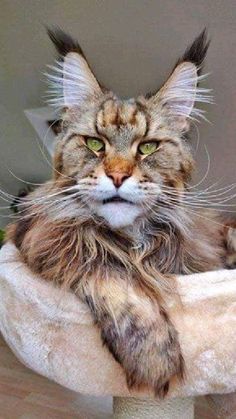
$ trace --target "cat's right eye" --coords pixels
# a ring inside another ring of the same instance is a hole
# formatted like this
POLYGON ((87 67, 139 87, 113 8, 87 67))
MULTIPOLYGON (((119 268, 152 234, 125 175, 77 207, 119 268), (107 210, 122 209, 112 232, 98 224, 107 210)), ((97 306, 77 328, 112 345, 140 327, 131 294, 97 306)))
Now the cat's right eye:
POLYGON ((92 151, 96 152, 100 152, 105 150, 105 144, 102 140, 98 139, 100 138, 88 137, 85 141, 88 148, 92 151))
POLYGON ((139 153, 143 155, 148 155, 152 154, 158 149, 160 142, 156 141, 148 141, 150 142, 145 142, 140 144, 138 148, 139 153))

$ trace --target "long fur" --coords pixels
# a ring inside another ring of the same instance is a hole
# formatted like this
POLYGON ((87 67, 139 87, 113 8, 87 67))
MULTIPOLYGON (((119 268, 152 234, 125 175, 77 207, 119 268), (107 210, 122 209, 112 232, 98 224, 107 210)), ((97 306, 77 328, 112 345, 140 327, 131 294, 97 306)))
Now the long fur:
POLYGON ((53 281, 59 286, 72 289, 90 308, 95 321, 101 330, 101 338, 116 359, 126 371, 127 383, 130 387, 148 385, 160 397, 164 397, 168 390, 170 378, 177 375, 180 380, 184 378, 184 362, 178 340, 178 335, 168 314, 166 303, 174 299, 180 303, 173 273, 187 273, 203 271, 221 267, 220 257, 224 254, 219 231, 210 232, 209 221, 202 223, 198 221, 191 233, 192 237, 188 237, 188 225, 179 231, 175 223, 151 224, 145 227, 142 246, 134 247, 133 242, 128 235, 121 231, 113 232, 99 220, 84 217, 66 221, 65 219, 52 221, 46 214, 45 210, 37 204, 24 212, 24 219, 9 228, 8 239, 13 240, 20 250, 25 263, 47 281, 53 281))
POLYGON ((225 254, 224 231, 220 217, 208 211, 195 211, 194 207, 200 200, 187 190, 194 164, 190 150, 183 138, 191 118, 202 116, 202 112, 194 109, 194 103, 210 101, 207 89, 200 88, 198 84, 201 79, 199 72, 208 47, 204 32, 186 52, 163 87, 152 96, 140 97, 136 100, 121 101, 111 92, 101 89, 92 72, 78 43, 61 31, 48 32, 60 55, 55 75, 50 77, 54 105, 64 107, 62 118, 62 131, 59 137, 54 160, 54 178, 26 198, 22 206, 20 219, 8 228, 8 239, 13 241, 20 251, 26 264, 46 280, 74 291, 90 308, 95 321, 101 330, 101 339, 124 369, 129 387, 148 385, 156 395, 163 396, 167 393, 171 379, 175 376, 182 380, 184 375, 184 363, 178 339, 178 334, 168 314, 168 302, 174 300, 180 304, 174 274, 186 274, 224 267, 225 254), (113 178, 118 174, 126 180, 119 189, 126 206, 122 207, 113 203, 109 213, 101 211, 114 194, 113 178), (155 140, 158 149, 150 156, 141 156, 138 148, 141 140, 155 140), (87 147, 86 138, 92 136, 103 140, 106 151, 94 153, 87 147), (126 219, 125 211, 129 211, 133 220, 127 227, 113 228, 110 224, 115 216, 118 221, 126 219))

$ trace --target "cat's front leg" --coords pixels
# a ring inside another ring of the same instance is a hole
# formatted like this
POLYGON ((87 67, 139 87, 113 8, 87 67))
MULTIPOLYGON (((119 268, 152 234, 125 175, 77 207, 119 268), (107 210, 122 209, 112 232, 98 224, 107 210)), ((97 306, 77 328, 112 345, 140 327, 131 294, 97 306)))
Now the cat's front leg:
POLYGON ((85 299, 89 306, 96 322, 100 326, 102 340, 117 361, 121 364, 125 371, 127 379, 127 383, 129 387, 139 387, 145 385, 154 390, 155 395, 164 397, 168 390, 170 380, 173 376, 177 376, 182 380, 184 369, 184 363, 178 339, 178 334, 170 320, 165 310, 154 300, 149 297, 138 288, 115 280, 110 279, 93 282, 93 280, 87 282, 80 296, 85 299))

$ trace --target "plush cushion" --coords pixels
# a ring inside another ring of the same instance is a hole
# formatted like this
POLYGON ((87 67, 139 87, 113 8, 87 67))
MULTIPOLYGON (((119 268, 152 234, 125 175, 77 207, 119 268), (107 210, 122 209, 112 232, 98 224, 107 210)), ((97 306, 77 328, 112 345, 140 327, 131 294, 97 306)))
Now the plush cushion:
MULTIPOLYGON (((24 364, 41 374, 73 390, 86 394, 103 395, 130 396, 122 368, 102 344, 99 329, 94 325, 88 308, 71 293, 60 290, 50 283, 47 283, 31 272, 20 260, 18 250, 9 242, 0 251, 0 329, 5 339, 16 355, 24 364)), ((180 277, 178 279, 179 290, 183 304, 182 308, 173 305, 169 307, 172 319, 178 329, 181 346, 186 363, 186 379, 184 383, 173 381, 168 397, 198 395, 214 393, 227 393, 236 391, 236 270, 229 271, 223 270, 180 277)), ((144 388, 142 392, 132 392, 132 395, 148 396, 144 388)))

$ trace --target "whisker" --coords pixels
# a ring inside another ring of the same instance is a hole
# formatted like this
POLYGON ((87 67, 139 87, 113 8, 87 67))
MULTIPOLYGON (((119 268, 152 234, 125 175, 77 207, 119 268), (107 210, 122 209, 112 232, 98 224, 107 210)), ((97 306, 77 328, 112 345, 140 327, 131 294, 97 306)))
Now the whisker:
POLYGON ((22 182, 26 185, 39 186, 40 186, 45 182, 37 183, 29 181, 26 180, 21 178, 13 173, 11 170, 12 169, 7 168, 8 172, 16 179, 22 182))
MULTIPOLYGON (((31 203, 30 216, 36 215, 34 216, 36 216, 49 211, 51 209, 55 209, 53 210, 59 209, 60 204, 63 205, 64 203, 64 208, 68 203, 68 202, 72 203, 74 199, 75 200, 80 196, 80 192, 76 192, 72 195, 65 196, 59 199, 48 201, 44 201, 42 206, 40 203, 37 207, 37 203, 31 203)), ((15 214, 8 218, 12 218, 16 219, 17 218, 24 219, 29 217, 29 213, 26 213, 27 209, 27 205, 26 208, 23 209, 19 211, 15 214)), ((79 210, 79 205, 78 208, 79 210)))
MULTIPOLYGON (((45 195, 46 196, 35 197, 31 199, 28 198, 28 196, 21 198, 17 196, 12 196, 11 200, 7 201, 10 202, 12 205, 12 199, 22 201, 17 203, 17 206, 25 206, 26 204, 30 205, 34 204, 38 202, 43 202, 46 198, 46 200, 53 197, 67 192, 72 190, 76 189, 76 186, 73 185, 73 186, 60 189, 60 190, 55 192, 51 194, 45 195)), ((2 199, 4 199, 3 197, 2 199)))
POLYGON ((197 187, 203 183, 206 179, 208 175, 210 170, 210 166, 211 162, 209 153, 207 148, 205 144, 204 145, 205 150, 207 157, 207 168, 205 173, 201 180, 196 184, 192 186, 189 186, 189 189, 192 189, 197 187))
MULTIPOLYGON (((181 205, 178 205, 174 203, 170 203, 174 208, 178 208, 182 210, 187 212, 188 213, 193 214, 193 215, 204 219, 222 227, 226 226, 225 225, 225 224, 220 223, 211 218, 199 213, 199 212, 181 205)), ((156 202, 157 201, 153 202, 154 207, 156 205, 157 209, 160 205, 161 206, 160 202, 156 202)), ((167 207, 162 205, 162 206, 162 208, 167 209, 167 207)))
MULTIPOLYGON (((209 193, 207 192, 201 191, 194 193, 187 190, 181 192, 185 199, 189 199, 193 201, 195 200, 198 201, 202 201, 209 200, 209 198, 217 198, 220 196, 224 195, 229 192, 236 187, 235 183, 225 187, 214 190, 209 193)), ((163 185, 162 190, 172 196, 175 196, 179 198, 180 194, 180 193, 172 188, 168 187, 167 187, 163 185)), ((229 198, 232 196, 231 194, 229 198)))

